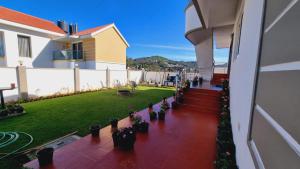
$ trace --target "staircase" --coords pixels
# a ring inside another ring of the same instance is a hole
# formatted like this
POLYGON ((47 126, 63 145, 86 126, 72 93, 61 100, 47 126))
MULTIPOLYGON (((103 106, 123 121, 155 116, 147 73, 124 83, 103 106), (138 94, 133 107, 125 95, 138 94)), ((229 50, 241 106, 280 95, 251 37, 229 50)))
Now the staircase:
POLYGON ((184 104, 181 106, 179 106, 183 109, 188 110, 199 113, 207 113, 216 115, 220 110, 219 103, 220 96, 220 92, 215 90, 207 89, 190 89, 189 91, 184 94, 184 104))
POLYGON ((211 79, 211 84, 214 85, 222 85, 222 81, 225 79, 228 79, 228 74, 216 74, 216 72, 213 76, 212 81, 211 79))

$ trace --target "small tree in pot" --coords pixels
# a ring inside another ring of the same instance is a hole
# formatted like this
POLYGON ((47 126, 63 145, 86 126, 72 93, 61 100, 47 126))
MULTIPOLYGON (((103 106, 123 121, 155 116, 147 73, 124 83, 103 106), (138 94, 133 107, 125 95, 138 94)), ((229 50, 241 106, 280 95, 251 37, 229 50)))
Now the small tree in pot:
POLYGON ((45 166, 51 164, 53 161, 53 155, 54 149, 52 148, 46 148, 42 149, 37 152, 37 156, 38 160, 40 166, 45 166))

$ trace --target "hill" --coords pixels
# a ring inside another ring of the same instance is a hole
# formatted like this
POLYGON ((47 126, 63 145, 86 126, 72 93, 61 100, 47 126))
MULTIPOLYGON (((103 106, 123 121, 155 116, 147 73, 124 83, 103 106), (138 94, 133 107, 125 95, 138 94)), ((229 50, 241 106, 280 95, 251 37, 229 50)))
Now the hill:
POLYGON ((149 56, 151 57, 137 58, 138 59, 127 58, 127 67, 133 69, 140 69, 144 68, 145 70, 156 71, 160 71, 164 70, 169 71, 174 71, 185 68, 184 69, 192 71, 196 69, 197 65, 195 61, 187 61, 189 62, 181 61, 177 61, 171 60, 161 56, 149 56))

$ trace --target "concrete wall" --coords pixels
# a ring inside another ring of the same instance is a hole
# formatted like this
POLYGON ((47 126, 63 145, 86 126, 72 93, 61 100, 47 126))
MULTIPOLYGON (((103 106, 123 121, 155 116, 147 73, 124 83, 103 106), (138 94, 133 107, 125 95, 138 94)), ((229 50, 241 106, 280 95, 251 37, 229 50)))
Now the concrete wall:
POLYGON ((80 74, 80 89, 84 91, 85 90, 90 90, 99 89, 105 87, 106 87, 106 71, 104 70, 81 70, 83 69, 79 70, 80 74))
POLYGON ((110 87, 117 87, 119 85, 123 85, 127 84, 127 71, 125 70, 110 70, 110 87))
POLYGON ((27 71, 27 80, 28 92, 29 96, 42 96, 55 94, 68 93, 74 92, 74 70, 72 69, 36 69, 29 68, 25 71, 27 71))
POLYGON ((127 78, 128 76, 128 81, 133 81, 137 83, 138 85, 141 81, 142 79, 143 81, 143 72, 141 71, 137 71, 131 70, 126 73, 128 73, 127 78))
MULTIPOLYGON (((239 168, 244 169, 253 169, 255 168, 248 144, 249 125, 252 107, 256 72, 257 62, 260 40, 261 27, 263 12, 263 1, 259 0, 245 0, 244 5, 240 10, 239 15, 243 15, 243 22, 241 35, 240 42, 240 47, 238 56, 233 56, 231 71, 230 76, 230 82, 231 98, 230 103, 232 126, 233 131, 234 141, 236 145, 236 153, 237 161, 239 168)), ((235 36, 239 35, 237 26, 235 28, 235 36)), ((241 18, 238 15, 237 18, 241 18)), ((238 49, 234 49, 235 52, 238 49)), ((237 21, 235 24, 238 25, 237 21)), ((236 40, 233 42, 236 43, 236 40)))
POLYGON ((9 26, 0 24, 0 32, 4 32, 5 50, 5 58, 6 66, 11 67, 16 67, 21 63, 27 67, 40 67, 49 68, 53 67, 53 51, 58 50, 63 48, 63 45, 64 44, 52 41, 48 35, 40 33, 19 28, 9 26), (18 35, 21 35, 30 37, 31 45, 31 58, 27 57, 19 57, 18 48, 18 35))
POLYGON ((93 90, 102 88, 107 87, 108 83, 109 87, 115 87, 118 85, 126 85, 129 79, 130 80, 136 81, 138 84, 143 77, 142 71, 120 70, 116 70, 108 69, 98 70, 78 69, 78 75, 75 74, 75 69, 65 69, 43 68, 25 68, 25 74, 22 79, 26 79, 21 82, 18 81, 17 68, 0 67, 0 78, 0 87, 10 87, 10 83, 15 83, 18 88, 13 90, 4 92, 5 101, 17 100, 21 95, 18 89, 21 84, 25 85, 25 89, 29 97, 37 97, 58 94, 71 93, 75 91, 75 86, 79 85, 78 86, 77 91, 93 90))
MULTIPOLYGON (((0 87, 10 87, 10 84, 13 83, 17 86, 18 83, 17 80, 16 68, 1 67, 0 70, 0 87)), ((15 90, 8 90, 3 92, 5 98, 9 100, 14 100, 18 98, 19 94, 18 89, 13 89, 15 90)))

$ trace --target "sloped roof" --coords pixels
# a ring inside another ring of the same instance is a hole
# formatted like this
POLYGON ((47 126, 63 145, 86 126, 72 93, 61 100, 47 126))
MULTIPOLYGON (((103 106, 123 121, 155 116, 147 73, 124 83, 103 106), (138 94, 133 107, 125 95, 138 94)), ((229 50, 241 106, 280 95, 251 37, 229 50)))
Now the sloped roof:
POLYGON ((112 24, 108 24, 103 26, 99 26, 94 28, 92 28, 85 30, 79 32, 73 35, 74 36, 85 36, 87 35, 92 37, 110 28, 114 28, 117 33, 128 47, 129 47, 129 45, 125 38, 123 36, 117 28, 113 22, 112 24))
POLYGON ((26 14, 10 9, 0 6, 0 19, 4 20, 21 24, 37 28, 45 30, 62 34, 65 34, 65 32, 61 29, 54 23, 50 21, 33 16, 26 14))
POLYGON ((87 29, 79 32, 73 35, 79 36, 88 35, 101 30, 109 26, 114 25, 112 24, 108 24, 106 25, 100 26, 93 28, 87 29))

